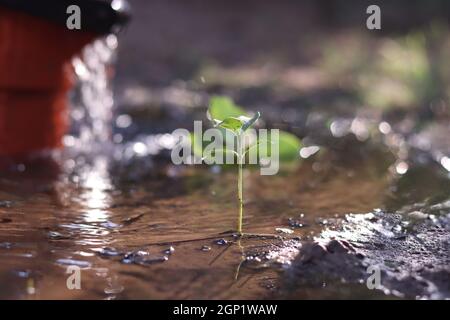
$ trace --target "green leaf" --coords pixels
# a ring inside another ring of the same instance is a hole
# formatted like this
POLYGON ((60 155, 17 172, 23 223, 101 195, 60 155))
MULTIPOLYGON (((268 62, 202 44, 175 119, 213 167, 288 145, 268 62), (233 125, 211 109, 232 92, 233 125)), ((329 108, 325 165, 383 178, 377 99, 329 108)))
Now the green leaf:
POLYGON ((215 126, 216 126, 230 130, 236 134, 240 134, 247 130, 250 127, 258 120, 260 116, 260 112, 257 112, 252 118, 244 116, 234 117, 229 117, 225 119, 222 121, 215 119, 214 118, 215 126))
MULTIPOLYGON (((258 139, 258 143, 259 156, 264 155, 271 155, 272 149, 276 149, 278 146, 279 154, 279 158, 280 162, 290 162, 299 159, 299 152, 302 145, 301 140, 294 135, 290 133, 279 130, 279 139, 272 139, 271 135, 267 136, 267 140, 259 141, 258 139)), ((252 147, 252 151, 251 149, 250 152, 256 152, 256 149, 252 147)))
POLYGON ((295 160, 299 159, 299 152, 302 145, 301 140, 294 135, 290 133, 283 131, 279 131, 279 149, 280 161, 284 161, 286 162, 295 160))
POLYGON ((222 121, 227 118, 234 117, 236 118, 243 115, 246 115, 246 112, 240 107, 234 104, 233 100, 227 97, 223 96, 213 96, 210 100, 209 112, 211 119, 216 119, 222 121))
POLYGON ((241 130, 243 125, 244 125, 243 121, 238 118, 233 117, 229 117, 220 122, 218 122, 218 124, 216 119, 215 118, 216 126, 227 129, 237 134, 241 130))
MULTIPOLYGON (((226 141, 231 140, 235 140, 236 136, 231 132, 223 128, 217 128, 222 131, 222 134, 224 138, 224 147, 220 149, 216 149, 211 155, 204 155, 205 149, 208 143, 204 141, 202 135, 197 135, 193 132, 190 132, 191 149, 194 155, 199 158, 203 160, 207 160, 212 158, 216 153, 222 152, 222 154, 225 158, 229 154, 233 154, 233 156, 238 156, 236 151, 225 148, 226 144, 226 141)), ((233 145, 236 145, 235 141, 233 145)))

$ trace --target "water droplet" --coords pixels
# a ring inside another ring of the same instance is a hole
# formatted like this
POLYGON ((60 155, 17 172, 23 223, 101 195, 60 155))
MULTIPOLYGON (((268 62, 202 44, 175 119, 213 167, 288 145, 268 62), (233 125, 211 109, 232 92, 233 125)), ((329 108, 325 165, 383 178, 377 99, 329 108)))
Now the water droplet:
POLYGON ((389 134, 391 131, 391 127, 389 123, 383 121, 383 122, 380 123, 378 127, 380 132, 384 134, 389 134))
POLYGON ((124 115, 119 115, 116 120, 116 123, 117 127, 121 128, 125 128, 129 127, 132 123, 132 119, 131 118, 129 115, 123 114, 124 115))
POLYGON ((405 174, 408 171, 409 167, 407 163, 403 161, 402 161, 398 163, 395 168, 397 173, 401 175, 405 174))
POLYGON ((124 288, 118 281, 117 275, 113 277, 107 279, 108 285, 104 290, 105 293, 108 294, 116 294, 121 293, 124 289, 124 288))
POLYGON ((52 240, 56 240, 69 239, 70 237, 59 232, 55 231, 49 231, 47 234, 48 238, 50 238, 52 240))
POLYGON ((164 254, 166 255, 170 255, 174 253, 175 252, 175 248, 172 246, 170 246, 170 247, 164 250, 163 251, 164 254))
POLYGON ((133 150, 138 156, 142 156, 146 155, 148 151, 147 147, 144 143, 140 142, 136 142, 133 146, 133 150))
POLYGON ((308 158, 316 153, 320 150, 320 147, 316 146, 308 146, 310 147, 305 147, 301 148, 300 152, 300 156, 305 159, 308 158))
POLYGON ((224 245, 228 244, 228 241, 222 238, 222 239, 215 240, 214 243, 218 245, 224 245))
POLYGON ((289 218, 288 221, 289 226, 293 228, 301 228, 307 226, 300 220, 298 220, 293 218, 289 218))
POLYGON ((91 263, 87 261, 78 260, 70 259, 59 259, 55 261, 57 264, 73 266, 77 266, 83 268, 89 268, 91 265, 91 263))
POLYGON ((351 124, 351 121, 347 119, 340 119, 333 121, 331 125, 330 126, 330 130, 333 136, 339 138, 345 136, 349 132, 351 124))
POLYGON ((242 234, 237 233, 233 233, 232 238, 233 236, 233 239, 237 240, 241 238, 242 236, 242 234))
POLYGON ((119 251, 114 248, 110 247, 105 247, 104 249, 103 247, 99 253, 101 256, 108 257, 120 256, 124 254, 123 253, 119 251))
POLYGON ((110 221, 107 221, 100 224, 100 225, 105 228, 110 229, 115 229, 121 227, 121 225, 119 224, 114 223, 110 221))
POLYGON ((166 255, 158 255, 152 254, 147 251, 141 250, 137 250, 139 251, 135 251, 127 253, 121 261, 122 263, 127 264, 134 264, 145 265, 157 263, 164 262, 168 260, 168 256, 166 255))
POLYGON ((13 273, 19 277, 22 278, 29 278, 31 274, 32 273, 28 270, 13 270, 13 273))
POLYGON ((147 265, 151 264, 160 263, 164 262, 168 260, 168 256, 163 255, 163 256, 152 255, 148 256, 148 257, 136 260, 135 263, 142 265, 147 265))
POLYGON ((132 259, 128 258, 124 258, 120 261, 124 264, 132 264, 134 261, 132 259))
POLYGON ((448 171, 450 171, 450 158, 445 156, 441 158, 440 162, 443 167, 448 171))
POLYGON ((247 262, 251 262, 255 263, 254 262, 258 263, 262 261, 260 257, 250 255, 250 256, 245 257, 245 259, 247 262))

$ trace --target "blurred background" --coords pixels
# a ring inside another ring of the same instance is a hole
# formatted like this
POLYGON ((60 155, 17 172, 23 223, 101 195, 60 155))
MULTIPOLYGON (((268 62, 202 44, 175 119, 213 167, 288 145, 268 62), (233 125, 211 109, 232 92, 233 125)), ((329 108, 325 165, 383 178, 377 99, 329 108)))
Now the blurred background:
POLYGON ((366 25, 368 1, 273 1, 262 2, 247 0, 234 4, 224 1, 194 1, 187 3, 180 1, 131 1, 134 12, 133 21, 120 40, 120 57, 118 61, 116 84, 119 105, 134 107, 138 104, 145 104, 150 109, 163 108, 167 105, 183 109, 205 106, 204 95, 214 93, 229 94, 241 104, 250 108, 267 108, 266 115, 283 122, 306 119, 306 113, 311 109, 342 114, 353 114, 364 109, 391 114, 411 111, 424 119, 448 117, 449 75, 447 60, 449 49, 448 23, 450 11, 448 1, 381 1, 382 30, 367 30, 366 25))

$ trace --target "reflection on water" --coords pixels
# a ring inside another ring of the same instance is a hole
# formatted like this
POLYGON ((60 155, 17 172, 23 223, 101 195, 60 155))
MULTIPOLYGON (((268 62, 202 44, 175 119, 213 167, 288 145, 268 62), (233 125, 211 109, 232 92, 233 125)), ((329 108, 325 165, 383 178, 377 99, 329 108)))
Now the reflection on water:
POLYGON ((93 167, 86 173, 86 177, 82 177, 81 181, 83 181, 82 186, 85 191, 81 196, 81 205, 86 207, 85 221, 89 223, 96 222, 105 222, 108 218, 108 214, 107 210, 110 205, 110 196, 106 191, 111 189, 111 183, 109 178, 108 163, 106 159, 101 157, 95 159, 93 167))
POLYGON ((152 167, 156 177, 132 183, 112 178, 114 174, 106 157, 97 157, 71 174, 78 177, 77 183, 67 180, 50 182, 27 176, 26 172, 0 180, 0 198, 3 204, 0 208, 0 246, 2 297, 15 298, 258 298, 275 294, 282 265, 287 266, 298 251, 299 239, 307 241, 348 212, 361 213, 388 205, 403 208, 407 203, 424 201, 431 196, 448 195, 448 180, 439 168, 428 167, 426 174, 420 176, 424 188, 419 187, 415 179, 416 166, 401 176, 390 170, 390 166, 382 163, 383 152, 371 151, 358 160, 360 150, 344 154, 345 160, 342 154, 324 147, 324 151, 310 157, 297 168, 286 168, 277 176, 260 178, 257 170, 246 170, 246 210, 244 229, 250 233, 268 235, 263 237, 244 238, 238 241, 226 231, 233 229, 236 220, 235 185, 235 173, 233 169, 225 169, 219 172, 202 168, 185 168, 177 171, 177 175, 166 175, 168 163, 152 167), (82 269, 82 290, 69 290, 66 286, 66 268, 73 265, 82 269), (68 200, 62 204, 55 194, 64 194, 68 200), (412 192, 414 198, 402 198, 412 192), (334 166, 329 165, 330 159, 334 160, 334 166), (35 188, 30 190, 31 181, 35 188))

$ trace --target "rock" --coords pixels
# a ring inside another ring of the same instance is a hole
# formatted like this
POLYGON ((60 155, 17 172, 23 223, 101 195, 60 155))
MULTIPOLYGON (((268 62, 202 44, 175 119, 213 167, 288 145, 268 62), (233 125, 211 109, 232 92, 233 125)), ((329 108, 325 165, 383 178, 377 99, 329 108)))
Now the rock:
POLYGON ((323 245, 316 243, 307 243, 303 245, 303 246, 300 253, 301 257, 301 262, 306 263, 316 260, 320 259, 328 253, 327 249, 323 245))
POLYGON ((355 249, 346 241, 344 240, 338 241, 340 240, 331 240, 326 246, 327 250, 331 253, 347 253, 351 251, 353 251, 354 253, 355 249))

